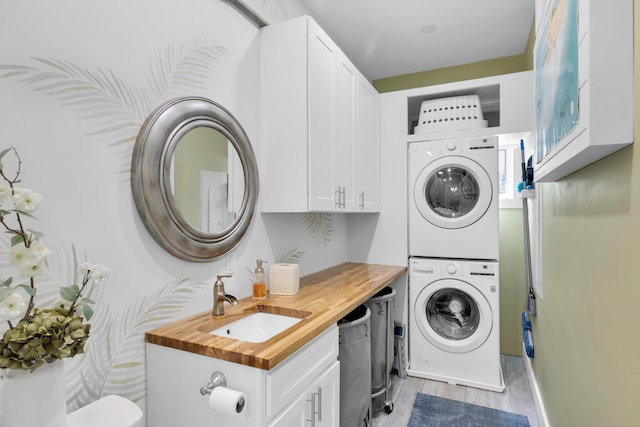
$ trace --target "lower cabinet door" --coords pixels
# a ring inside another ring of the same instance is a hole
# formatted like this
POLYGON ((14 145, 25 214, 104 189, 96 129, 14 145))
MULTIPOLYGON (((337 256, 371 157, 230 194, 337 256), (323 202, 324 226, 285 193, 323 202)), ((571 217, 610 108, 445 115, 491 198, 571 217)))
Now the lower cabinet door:
POLYGON ((336 362, 321 376, 313 387, 312 392, 316 393, 315 423, 310 425, 317 427, 339 427, 340 423, 340 409, 339 405, 340 399, 340 373, 339 362, 336 362))
POLYGON ((299 397, 290 405, 286 408, 268 424, 268 427, 300 427, 310 425, 307 419, 307 415, 309 411, 307 408, 311 405, 308 400, 307 392, 305 395, 299 397))
POLYGON ((339 362, 336 361, 332 366, 322 373, 306 392, 297 398, 269 423, 267 427, 300 427, 304 426, 315 427, 339 427, 339 362))

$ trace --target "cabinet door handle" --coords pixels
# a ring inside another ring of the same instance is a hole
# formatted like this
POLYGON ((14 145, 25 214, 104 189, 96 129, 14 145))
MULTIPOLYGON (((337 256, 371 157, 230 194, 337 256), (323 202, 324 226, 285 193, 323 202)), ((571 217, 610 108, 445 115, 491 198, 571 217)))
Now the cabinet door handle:
POLYGON ((364 206, 365 194, 364 189, 362 192, 361 190, 360 197, 361 200, 360 207, 363 211, 364 210, 364 206))
POLYGON ((318 421, 322 421, 322 387, 318 387, 317 398, 318 396, 318 412, 317 410, 318 417, 318 421))
POLYGON ((346 187, 342 187, 341 194, 342 197, 340 198, 342 199, 341 206, 343 209, 346 208, 346 187))
POLYGON ((311 399, 306 400, 311 402, 311 409, 310 418, 306 418, 306 421, 310 421, 311 425, 311 427, 315 427, 315 416, 316 412, 315 397, 316 393, 311 393, 311 399))
POLYGON ((335 204, 337 209, 340 209, 341 207, 341 188, 339 185, 338 188, 335 192, 335 204))

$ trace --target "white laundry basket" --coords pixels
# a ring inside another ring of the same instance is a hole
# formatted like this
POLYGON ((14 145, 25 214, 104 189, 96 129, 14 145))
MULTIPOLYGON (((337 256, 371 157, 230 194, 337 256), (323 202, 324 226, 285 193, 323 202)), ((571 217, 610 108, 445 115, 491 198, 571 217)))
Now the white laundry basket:
POLYGON ((484 119, 480 102, 478 95, 467 95, 423 101, 421 105, 419 119, 418 123, 413 130, 415 134, 435 131, 486 128, 489 123, 484 119))
POLYGON ((371 328, 370 324, 371 310, 365 305, 361 305, 338 321, 339 333, 339 350, 338 359, 340 363, 340 426, 351 427, 367 427, 371 425, 372 411, 371 386, 371 328))

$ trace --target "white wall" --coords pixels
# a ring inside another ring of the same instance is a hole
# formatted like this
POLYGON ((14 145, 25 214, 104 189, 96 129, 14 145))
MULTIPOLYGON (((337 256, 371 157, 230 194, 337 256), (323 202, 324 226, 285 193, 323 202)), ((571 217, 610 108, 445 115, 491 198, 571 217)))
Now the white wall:
MULTIPOLYGON (((29 226, 45 233, 48 246, 53 250, 48 273, 37 281, 43 295, 54 294, 59 285, 69 285, 73 277, 75 251, 79 260, 104 263, 112 270, 109 280, 98 290, 87 355, 67 360, 69 410, 80 407, 105 394, 117 393, 135 401, 145 409, 144 330, 211 308, 214 276, 235 269, 234 277, 226 280, 226 292, 242 298, 250 294, 250 274, 258 257, 270 264, 281 258, 299 259, 303 276, 347 260, 346 217, 342 215, 257 214, 247 236, 229 256, 211 263, 188 263, 170 255, 157 245, 142 223, 133 202, 130 184, 130 158, 138 129, 151 110, 164 101, 179 95, 202 95, 226 106, 243 125, 260 160, 258 92, 259 54, 259 29, 224 1, 116 0, 101 2, 81 0, 19 2, 0 0, 0 148, 15 146, 22 159, 22 185, 44 195, 44 205, 29 226), (187 53, 203 60, 202 49, 213 54, 202 77, 179 85, 162 77, 160 70, 175 70, 187 53), (167 82, 165 89, 153 90, 154 83, 167 82), (310 233, 318 221, 321 235, 310 233), (118 131, 111 128, 128 124, 118 131), (164 305, 162 312, 153 309, 164 305)), ((275 22, 307 11, 302 1, 275 0, 260 2, 275 22)), ((0 242, 0 276, 13 275, 6 265, 7 241, 3 238, 0 242)))

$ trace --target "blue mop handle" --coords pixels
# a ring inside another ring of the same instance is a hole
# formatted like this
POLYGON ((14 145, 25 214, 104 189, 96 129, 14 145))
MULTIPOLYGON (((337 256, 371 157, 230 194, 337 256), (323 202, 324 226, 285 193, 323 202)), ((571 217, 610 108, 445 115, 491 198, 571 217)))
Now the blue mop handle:
POLYGON ((527 177, 526 174, 526 165, 525 156, 524 145, 524 141, 522 138, 520 141, 521 159, 522 179, 522 181, 526 188, 527 177))

